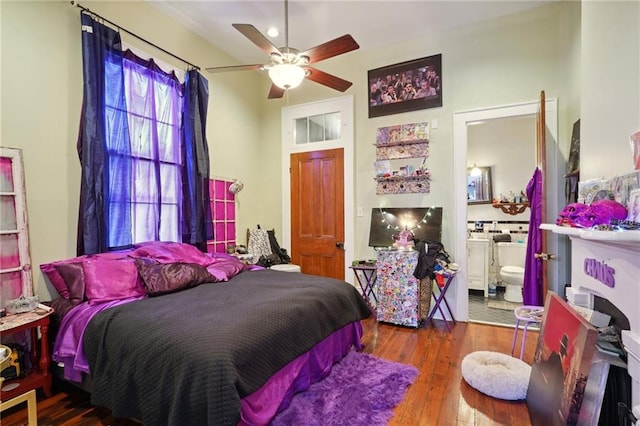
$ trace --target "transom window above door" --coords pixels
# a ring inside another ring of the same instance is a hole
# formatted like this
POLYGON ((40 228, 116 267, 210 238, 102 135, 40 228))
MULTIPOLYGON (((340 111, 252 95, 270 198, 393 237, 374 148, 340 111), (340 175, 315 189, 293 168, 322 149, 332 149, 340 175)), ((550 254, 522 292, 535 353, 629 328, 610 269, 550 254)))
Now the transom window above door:
POLYGON ((341 138, 341 119, 340 112, 332 112, 312 116, 295 118, 294 135, 295 145, 301 145, 311 143, 337 140, 341 138))

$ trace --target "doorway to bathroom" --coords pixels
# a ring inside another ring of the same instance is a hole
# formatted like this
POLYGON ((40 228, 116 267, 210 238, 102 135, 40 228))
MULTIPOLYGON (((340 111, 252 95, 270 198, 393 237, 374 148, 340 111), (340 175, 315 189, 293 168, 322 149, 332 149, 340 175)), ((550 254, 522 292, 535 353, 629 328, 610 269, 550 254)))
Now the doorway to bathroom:
POLYGON ((473 186, 473 166, 490 172, 490 190, 495 200, 512 203, 507 206, 521 207, 506 212, 491 203, 480 203, 472 201, 467 202, 467 223, 469 239, 467 243, 468 260, 467 269, 469 276, 478 279, 482 286, 469 286, 469 321, 515 325, 514 308, 522 304, 522 283, 526 253, 526 243, 530 212, 524 202, 526 187, 536 166, 535 156, 536 136, 536 118, 534 114, 473 122, 467 126, 467 163, 470 169, 469 183, 473 186))
MULTIPOLYGON (((470 321, 510 326, 514 323, 513 309, 488 309, 489 295, 480 292, 481 300, 487 304, 482 306, 475 304, 474 291, 469 292, 474 272, 469 270, 469 264, 474 260, 469 258, 470 251, 477 243, 468 244, 473 238, 486 241, 486 287, 498 276, 499 267, 493 236, 506 234, 516 241, 526 242, 530 211, 511 215, 491 204, 482 205, 476 210, 470 210, 468 203, 468 173, 474 162, 468 155, 476 155, 475 150, 481 155, 475 162, 477 166, 491 166, 495 158, 516 143, 516 139, 528 140, 530 146, 510 155, 506 163, 490 175, 494 183, 493 198, 506 197, 507 201, 511 199, 517 204, 515 199, 526 186, 533 175, 539 151, 536 151, 536 114, 543 104, 546 125, 542 133, 546 138, 545 153, 542 160, 546 165, 545 213, 548 218, 557 213, 561 195, 558 173, 557 100, 548 99, 504 106, 498 106, 454 113, 454 220, 456 231, 454 255, 460 264, 462 274, 457 278, 467 285, 459 287, 460 293, 456 294, 456 313, 460 319, 465 318, 470 321), (485 147, 473 147, 474 133, 489 133, 484 139, 490 139, 493 145, 485 147), (524 181, 518 181, 509 175, 509 170, 516 170, 523 169, 526 174, 524 181), (525 134, 519 135, 518 127, 528 129, 525 134), (469 146, 469 134, 472 139, 469 146)), ((566 271, 551 262, 548 266, 549 290, 558 291, 565 279, 566 271)), ((558 253, 558 237, 549 235, 547 240, 548 252, 558 253)))

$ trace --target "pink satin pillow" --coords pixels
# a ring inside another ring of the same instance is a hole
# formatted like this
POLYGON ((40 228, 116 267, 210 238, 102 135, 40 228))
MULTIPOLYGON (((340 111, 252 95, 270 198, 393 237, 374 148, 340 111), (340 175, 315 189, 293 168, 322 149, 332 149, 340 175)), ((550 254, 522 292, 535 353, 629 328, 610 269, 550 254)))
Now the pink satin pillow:
POLYGON ((238 274, 244 271, 252 269, 252 265, 248 265, 239 260, 231 255, 219 253, 209 253, 207 257, 209 258, 209 262, 206 267, 208 272, 215 277, 219 281, 226 281, 238 274))
POLYGON ((211 259, 197 248, 189 244, 184 243, 170 242, 151 241, 149 242, 139 243, 135 245, 136 248, 130 256, 137 258, 150 258, 162 263, 172 263, 176 262, 193 263, 203 266, 207 266, 211 259))
POLYGON ((133 250, 129 249, 124 250, 89 255, 85 255, 63 260, 56 261, 40 265, 41 271, 46 275, 60 296, 66 299, 70 299, 72 296, 70 292, 69 284, 56 268, 57 265, 62 265, 76 263, 80 263, 89 258, 106 259, 116 259, 125 258, 133 250))
POLYGON ((90 305, 113 300, 118 300, 131 297, 138 297, 146 295, 133 258, 120 259, 102 259, 90 258, 83 261, 83 269, 85 281, 85 293, 90 305))

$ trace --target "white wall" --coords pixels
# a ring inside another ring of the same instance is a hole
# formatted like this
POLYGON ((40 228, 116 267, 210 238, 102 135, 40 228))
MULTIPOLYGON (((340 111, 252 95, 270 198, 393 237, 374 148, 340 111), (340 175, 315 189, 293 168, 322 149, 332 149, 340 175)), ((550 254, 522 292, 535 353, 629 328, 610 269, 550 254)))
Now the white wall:
POLYGON ((585 1, 582 5, 582 29, 581 140, 580 164, 581 168, 581 180, 602 177, 608 178, 634 171, 629 144, 629 135, 640 129, 640 1, 585 1))

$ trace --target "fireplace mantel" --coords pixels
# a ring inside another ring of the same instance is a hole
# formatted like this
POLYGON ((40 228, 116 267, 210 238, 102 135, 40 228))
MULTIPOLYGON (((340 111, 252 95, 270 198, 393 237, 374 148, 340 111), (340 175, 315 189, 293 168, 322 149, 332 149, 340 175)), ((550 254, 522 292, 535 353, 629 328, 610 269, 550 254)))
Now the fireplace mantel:
POLYGON ((627 359, 628 371, 632 379, 632 405, 640 404, 640 230, 626 231, 609 231, 564 227, 551 224, 542 224, 540 228, 559 234, 568 235, 572 243, 571 268, 571 285, 576 291, 602 297, 617 307, 628 319, 631 330, 622 330, 623 344, 628 355, 627 359))

